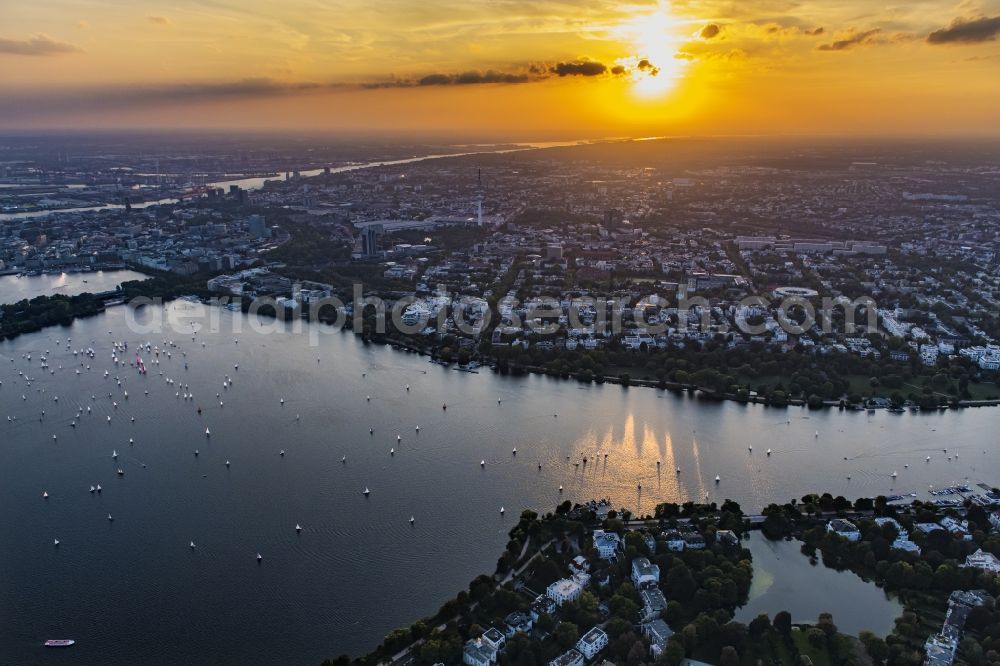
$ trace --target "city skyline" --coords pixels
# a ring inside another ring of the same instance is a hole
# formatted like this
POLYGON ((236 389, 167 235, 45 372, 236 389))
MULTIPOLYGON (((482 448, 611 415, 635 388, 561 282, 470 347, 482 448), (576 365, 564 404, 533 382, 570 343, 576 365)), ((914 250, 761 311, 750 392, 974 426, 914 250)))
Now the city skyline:
POLYGON ((351 0, 337 2, 170 3, 130 3, 61 1, 42 6, 21 4, 0 8, 0 83, 7 93, 0 102, 0 129, 201 128, 393 132, 502 140, 533 140, 658 135, 799 134, 976 136, 997 134, 1000 9, 1000 2, 920 2, 875 9, 856 1, 830 6, 815 2, 596 2, 582 6, 561 2, 382 3, 377 8, 351 0))

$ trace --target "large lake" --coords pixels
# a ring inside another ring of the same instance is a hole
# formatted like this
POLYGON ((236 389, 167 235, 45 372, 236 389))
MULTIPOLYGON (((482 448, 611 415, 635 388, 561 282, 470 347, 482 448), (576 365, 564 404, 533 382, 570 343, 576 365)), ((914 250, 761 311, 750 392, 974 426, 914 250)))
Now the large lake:
MULTIPOLYGON (((177 300, 165 308, 176 319, 218 317, 218 332, 178 320, 175 333, 134 332, 127 307, 0 344, 0 663, 203 664, 317 664, 327 655, 366 653, 389 631, 434 611, 479 573, 491 572, 521 508, 550 510, 560 501, 609 496, 617 503, 647 513, 660 501, 733 498, 749 510, 824 489, 852 497, 915 491, 964 479, 1000 483, 1000 458, 991 451, 1000 413, 993 409, 901 414, 819 411, 709 402, 652 389, 589 385, 535 376, 517 378, 457 372, 382 346, 364 345, 350 333, 267 322, 276 332, 255 332, 244 315, 177 300), (162 343, 172 339, 171 357, 142 352, 148 375, 128 366, 139 342, 162 343), (48 638, 74 638, 78 645, 62 653, 39 647, 48 638), (131 343, 118 368, 112 362, 112 340, 131 343), (96 359, 74 356, 70 350, 94 347, 96 359), (105 488, 100 496, 87 491, 98 482, 105 488)), ((146 324, 165 310, 148 308, 136 314, 146 324)))
POLYGON ((71 296, 87 292, 96 293, 113 290, 123 282, 146 279, 148 275, 130 270, 111 270, 82 273, 57 273, 18 277, 14 275, 0 276, 0 303, 14 303, 24 299, 32 299, 39 296, 60 294, 71 296))

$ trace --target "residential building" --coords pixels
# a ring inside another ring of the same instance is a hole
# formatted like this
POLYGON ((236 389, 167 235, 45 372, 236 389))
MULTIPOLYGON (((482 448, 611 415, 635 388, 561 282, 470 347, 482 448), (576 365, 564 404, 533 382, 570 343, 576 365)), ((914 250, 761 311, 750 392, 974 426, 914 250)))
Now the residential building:
POLYGON ((1000 559, 991 553, 985 552, 980 548, 974 553, 968 556, 963 566, 971 568, 976 568, 994 574, 1000 574, 1000 559))
POLYGON ((654 660, 659 657, 665 648, 668 640, 673 634, 672 630, 669 627, 662 619, 657 619, 641 624, 641 631, 650 641, 650 651, 654 660))
POLYGON ((844 519, 837 518, 830 521, 827 526, 827 531, 835 533, 844 538, 850 541, 855 542, 860 539, 860 533, 857 527, 852 523, 844 519))
POLYGON ((967 617, 971 609, 978 606, 990 605, 993 600, 984 590, 976 590, 966 591, 956 590, 950 595, 947 613, 940 633, 929 637, 924 645, 925 653, 924 666, 952 666, 955 657, 967 617))
POLYGON ((682 535, 676 530, 666 531, 664 535, 668 551, 679 552, 684 550, 686 544, 682 535))
POLYGON ((576 649, 587 659, 593 659, 608 643, 608 636, 603 630, 596 626, 585 633, 579 640, 576 645, 576 649))
POLYGON ((921 553, 921 548, 914 542, 906 538, 897 538, 890 546, 894 549, 918 555, 921 553))
POLYGON ((493 627, 487 628, 481 636, 481 640, 492 649, 498 652, 502 650, 505 644, 506 639, 503 633, 493 627))
POLYGON ((655 586, 659 583, 660 571, 658 565, 652 564, 646 557, 639 557, 632 560, 631 573, 631 580, 637 589, 641 589, 646 587, 655 586))
POLYGON ((737 534, 730 530, 718 530, 716 534, 716 540, 720 543, 727 545, 734 546, 738 545, 740 540, 737 534))
POLYGON ((641 590, 639 594, 643 604, 643 618, 658 617, 660 612, 666 609, 667 601, 661 590, 655 587, 641 590))
POLYGON ((684 534, 685 549, 700 550, 706 548, 706 542, 703 536, 698 533, 684 534))
POLYGON ((479 638, 467 640, 463 649, 463 663, 469 666, 491 666, 496 660, 505 643, 505 637, 501 632, 491 626, 479 638))
POLYGON ((970 541, 973 537, 969 531, 967 522, 960 522, 948 516, 946 516, 939 521, 940 525, 954 536, 965 541, 970 541))
POLYGON ((576 580, 566 578, 556 581, 549 585, 546 591, 547 596, 551 599, 558 605, 577 599, 583 593, 583 588, 576 580))
POLYGON ((530 606, 529 614, 533 622, 538 622, 539 618, 544 614, 548 615, 552 615, 556 612, 557 606, 556 602, 546 595, 539 595, 530 606))
POLYGON ((611 532, 606 532, 603 530, 595 530, 593 533, 593 544, 602 559, 611 559, 615 557, 617 552, 622 546, 621 538, 617 533, 611 532))
POLYGON ((549 662, 549 666, 583 666, 584 662, 583 655, 575 649, 571 649, 555 659, 549 662))
POLYGON ((510 638, 518 633, 530 633, 533 627, 533 621, 531 615, 521 612, 513 612, 506 616, 505 621, 505 637, 510 638))

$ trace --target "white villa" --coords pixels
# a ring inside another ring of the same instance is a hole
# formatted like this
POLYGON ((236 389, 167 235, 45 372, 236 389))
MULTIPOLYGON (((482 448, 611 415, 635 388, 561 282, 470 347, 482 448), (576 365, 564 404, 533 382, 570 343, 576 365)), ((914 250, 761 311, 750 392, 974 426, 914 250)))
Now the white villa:
POLYGON ((546 591, 546 595, 558 605, 577 599, 583 593, 583 587, 575 580, 566 578, 554 582, 547 587, 546 591))
POLYGON ((660 575, 660 570, 658 565, 652 564, 649 559, 643 557, 639 557, 632 560, 631 573, 631 579, 636 588, 639 589, 649 586, 654 586, 659 583, 660 575))
POLYGON ((608 645, 608 637, 606 633, 598 627, 593 627, 580 638, 576 645, 576 649, 588 659, 593 659, 599 651, 608 645))
POLYGON ((594 548, 598 550, 599 556, 603 559, 612 559, 616 553, 622 546, 622 542, 620 537, 617 533, 611 532, 606 532, 603 530, 595 530, 593 533, 593 542, 594 548))

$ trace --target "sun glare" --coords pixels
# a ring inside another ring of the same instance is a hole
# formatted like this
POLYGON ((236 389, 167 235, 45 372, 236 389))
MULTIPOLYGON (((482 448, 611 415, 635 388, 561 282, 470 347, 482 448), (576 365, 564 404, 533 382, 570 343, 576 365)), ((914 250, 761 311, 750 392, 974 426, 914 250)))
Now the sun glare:
POLYGON ((618 64, 625 66, 633 80, 633 91, 641 97, 657 97, 665 95, 673 90, 684 70, 687 62, 677 57, 680 40, 679 34, 680 24, 672 14, 667 3, 661 2, 656 11, 638 16, 619 27, 620 38, 634 49, 634 55, 619 60, 618 64))

